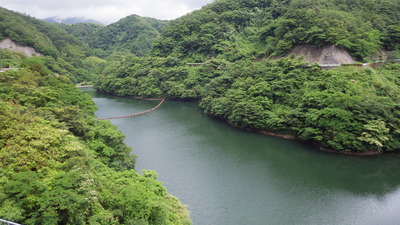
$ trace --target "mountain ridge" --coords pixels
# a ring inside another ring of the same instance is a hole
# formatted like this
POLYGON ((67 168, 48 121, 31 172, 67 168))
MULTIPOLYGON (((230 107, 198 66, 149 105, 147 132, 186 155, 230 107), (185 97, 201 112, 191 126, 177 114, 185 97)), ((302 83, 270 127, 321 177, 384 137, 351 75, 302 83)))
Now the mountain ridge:
POLYGON ((55 16, 54 17, 50 17, 42 19, 40 20, 42 20, 49 23, 63 23, 70 24, 85 23, 89 23, 104 24, 98 21, 92 19, 88 19, 83 17, 74 17, 62 18, 55 16))

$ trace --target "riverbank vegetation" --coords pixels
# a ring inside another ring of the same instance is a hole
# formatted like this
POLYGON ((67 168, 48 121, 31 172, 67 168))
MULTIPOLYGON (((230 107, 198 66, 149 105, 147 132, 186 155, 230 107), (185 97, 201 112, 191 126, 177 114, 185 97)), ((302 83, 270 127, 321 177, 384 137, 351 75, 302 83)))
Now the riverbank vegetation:
POLYGON ((0 218, 24 224, 191 224, 188 211, 176 198, 168 194, 161 182, 157 181, 157 174, 153 171, 144 171, 142 176, 134 170, 135 156, 130 154, 131 149, 123 143, 124 137, 110 122, 95 120, 93 112, 97 109, 90 97, 75 87, 66 77, 52 73, 38 57, 21 63, 26 68, 15 71, 0 72, 0 206, 0 218))
POLYGON ((400 122, 398 118, 399 102, 400 64, 388 64, 377 69, 357 67, 343 67, 327 71, 316 66, 310 67, 303 61, 292 58, 284 58, 277 60, 264 59, 256 63, 248 60, 241 60, 234 63, 222 60, 212 60, 198 67, 191 67, 169 58, 164 59, 135 57, 115 66, 119 69, 109 69, 110 73, 100 79, 97 87, 99 91, 120 96, 129 95, 149 97, 166 97, 171 99, 200 101, 200 107, 208 114, 221 118, 237 126, 294 135, 302 139, 316 143, 325 148, 347 151, 363 152, 374 151, 393 151, 400 148, 399 135, 400 122))
POLYGON ((276 56, 285 55, 296 44, 310 44, 316 46, 332 44, 345 48, 355 58, 361 61, 368 61, 382 50, 391 51, 399 50, 399 1, 377 1, 373 0, 345 2, 341 1, 272 1, 268 0, 244 1, 219 0, 189 14, 168 23, 154 43, 151 56, 141 58, 130 55, 124 55, 115 60, 108 60, 96 86, 99 91, 115 95, 129 95, 147 97, 165 97, 178 100, 196 100, 205 113, 223 119, 236 126, 293 135, 316 144, 323 148, 354 152, 386 152, 400 149, 398 112, 399 104, 397 97, 399 93, 399 64, 387 64, 377 68, 366 68, 354 66, 348 66, 326 71, 293 56, 276 60, 276 56))

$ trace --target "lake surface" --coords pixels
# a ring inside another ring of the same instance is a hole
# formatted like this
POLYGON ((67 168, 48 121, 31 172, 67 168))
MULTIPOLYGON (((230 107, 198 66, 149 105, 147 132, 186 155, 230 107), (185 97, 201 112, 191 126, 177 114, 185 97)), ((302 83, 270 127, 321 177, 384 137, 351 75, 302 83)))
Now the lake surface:
MULTIPOLYGON (((167 188, 168 192, 178 197, 190 210, 194 225, 213 225, 320 224, 355 224, 388 225, 400 224, 400 154, 392 154, 375 157, 359 157, 338 155, 322 152, 307 144, 248 132, 234 128, 220 121, 203 115, 196 103, 187 103, 166 101, 157 110, 145 115, 115 120, 111 120, 126 136, 126 143, 133 148, 133 153, 137 155, 136 170, 150 169, 158 171, 159 179, 167 188)), ((159 101, 150 101, 110 96, 99 94, 89 88, 84 88, 93 98, 99 109, 96 113, 98 118, 120 116, 146 111, 157 105, 159 101)))

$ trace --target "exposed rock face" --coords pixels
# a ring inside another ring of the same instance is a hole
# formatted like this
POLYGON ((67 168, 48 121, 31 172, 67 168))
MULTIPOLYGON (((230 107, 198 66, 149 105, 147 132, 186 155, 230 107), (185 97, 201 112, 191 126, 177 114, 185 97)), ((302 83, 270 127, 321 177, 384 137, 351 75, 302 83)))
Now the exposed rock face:
POLYGON ((320 65, 333 65, 347 63, 354 63, 356 62, 351 56, 344 48, 329 44, 319 47, 307 44, 298 45, 293 48, 287 55, 295 54, 299 58, 302 54, 307 62, 312 63, 316 63, 320 65))
POLYGON ((9 38, 7 38, 0 41, 0 48, 12 50, 16 51, 21 52, 30 57, 35 56, 40 56, 41 54, 31 47, 25 46, 20 45, 14 42, 9 38))

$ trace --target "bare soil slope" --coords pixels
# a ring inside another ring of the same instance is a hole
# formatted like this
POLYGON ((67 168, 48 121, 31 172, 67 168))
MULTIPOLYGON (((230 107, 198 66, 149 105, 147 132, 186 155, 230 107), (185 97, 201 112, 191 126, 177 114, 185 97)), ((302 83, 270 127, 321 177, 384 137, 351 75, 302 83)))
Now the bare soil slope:
POLYGON ((295 54, 297 58, 304 55, 305 60, 311 63, 316 63, 320 65, 330 65, 348 63, 354 63, 356 62, 351 56, 344 48, 329 44, 319 47, 307 44, 298 45, 293 48, 287 55, 295 54))
POLYGON ((12 50, 16 51, 21 52, 26 55, 30 57, 35 56, 40 56, 41 54, 31 47, 25 46, 20 45, 14 42, 9 38, 7 38, 0 41, 0 48, 12 50))

